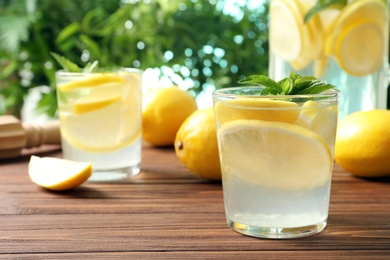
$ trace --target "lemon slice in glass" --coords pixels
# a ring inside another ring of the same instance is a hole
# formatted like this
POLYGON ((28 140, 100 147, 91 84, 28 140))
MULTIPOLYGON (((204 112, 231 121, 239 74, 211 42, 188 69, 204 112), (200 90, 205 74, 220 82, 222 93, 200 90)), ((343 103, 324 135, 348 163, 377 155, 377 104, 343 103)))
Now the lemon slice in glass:
POLYGON ((249 98, 241 98, 235 99, 222 101, 218 102, 215 106, 215 110, 218 117, 218 122, 222 124, 229 121, 240 119, 254 119, 270 121, 279 121, 292 123, 295 122, 299 114, 298 104, 294 102, 284 101, 280 100, 249 98))
POLYGON ((358 76, 362 76, 373 73, 383 64, 384 56, 384 45, 385 43, 384 34, 380 27, 377 23, 369 21, 362 21, 345 28, 340 34, 336 43, 335 50, 335 55, 341 67, 347 72, 352 75, 358 76))
POLYGON ((270 45, 271 51, 275 53, 276 56, 288 61, 296 59, 301 54, 303 47, 303 38, 302 23, 303 19, 295 0, 272 0, 270 8, 270 45))
POLYGON ((83 183, 91 176, 92 172, 92 164, 88 162, 76 162, 68 160, 56 158, 31 156, 28 169, 29 176, 31 181, 47 189, 59 191, 62 190, 66 190, 77 187, 83 183))
POLYGON ((87 95, 83 96, 75 101, 73 108, 73 112, 76 114, 81 114, 95 111, 103 108, 117 102, 120 102, 122 98, 122 85, 118 84, 105 84, 96 88, 91 88, 89 93, 87 95))
POLYGON ((272 122, 256 120, 236 120, 225 124, 218 130, 222 171, 224 176, 234 175, 238 176, 243 180, 252 184, 281 189, 298 191, 312 189, 325 184, 331 177, 333 162, 331 152, 328 146, 323 139, 312 131, 296 125, 280 122, 272 122))
POLYGON ((388 27, 387 25, 389 17, 386 3, 382 0, 361 0, 353 1, 341 10, 340 14, 334 22, 331 27, 325 43, 325 53, 328 55, 334 55, 342 68, 350 74, 356 76, 363 76, 371 73, 377 70, 383 62, 387 47, 388 27))
POLYGON ((338 112, 337 105, 325 104, 320 102, 312 101, 307 101, 303 105, 296 124, 312 131, 321 137, 328 145, 331 149, 332 155, 335 139, 335 135, 337 127, 337 122, 338 112))
POLYGON ((130 87, 115 83, 105 84, 91 88, 89 93, 75 101, 72 113, 62 111, 60 114, 61 130, 62 137, 71 145, 81 150, 91 152, 110 152, 121 149, 134 142, 141 134, 142 123, 141 116, 141 101, 137 94, 141 90, 133 89, 141 87, 131 82, 139 79, 128 76, 125 84, 130 84, 130 87))
POLYGON ((113 73, 95 74, 91 74, 91 76, 81 80, 77 80, 58 85, 58 89, 63 92, 82 88, 86 88, 95 87, 103 84, 112 83, 123 83, 124 79, 123 78, 118 76, 113 73))

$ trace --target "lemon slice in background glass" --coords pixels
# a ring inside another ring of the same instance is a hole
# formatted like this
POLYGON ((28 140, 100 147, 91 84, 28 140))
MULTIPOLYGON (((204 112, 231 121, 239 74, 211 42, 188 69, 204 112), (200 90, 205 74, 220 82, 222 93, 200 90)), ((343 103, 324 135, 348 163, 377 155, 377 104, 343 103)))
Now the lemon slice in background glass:
POLYGON ((296 59, 301 54, 303 47, 303 38, 302 23, 303 19, 295 0, 272 0, 270 8, 270 49, 279 57, 288 61, 296 59))
POLYGON ((76 114, 81 114, 95 111, 101 109, 114 103, 122 101, 122 85, 118 84, 110 84, 106 84, 97 88, 91 88, 88 94, 83 96, 76 101, 73 106, 73 112, 76 114))
POLYGON ((94 73, 89 77, 81 80, 73 81, 65 83, 59 85, 59 90, 63 92, 65 91, 69 91, 82 88, 88 88, 98 86, 103 84, 112 83, 123 83, 124 79, 123 78, 118 76, 113 73, 108 73, 100 74, 94 73))
POLYGON ((384 57, 384 47, 385 43, 384 34, 380 27, 375 22, 367 21, 361 21, 346 28, 340 33, 335 46, 335 55, 341 67, 347 72, 352 75, 359 76, 370 74, 378 70, 383 63, 384 57))
MULTIPOLYGON (((125 82, 104 84, 99 86, 95 86, 90 88, 88 93, 74 102, 73 109, 73 113, 64 112, 60 113, 61 129, 61 134, 63 138, 73 146, 84 151, 93 152, 109 152, 121 149, 134 142, 141 135, 141 100, 133 95, 139 92, 136 90, 132 91, 128 91, 129 88, 121 84, 130 84, 135 87, 138 85, 131 82, 133 81, 140 80, 128 75, 125 82)), ((90 83, 94 81, 91 77, 90 83)))
POLYGON ((313 101, 306 101, 303 105, 296 124, 303 127, 308 129, 319 135, 328 145, 333 153, 335 140, 335 135, 337 127, 337 122, 338 112, 337 105, 332 105, 324 103, 313 101), (328 106, 325 109, 324 106, 328 106))
POLYGON ((386 3, 382 0, 361 0, 353 1, 341 10, 340 14, 334 22, 331 27, 325 43, 325 53, 328 55, 334 55, 342 68, 350 74, 357 76, 363 76, 371 73, 377 70, 383 62, 387 45, 388 29, 387 24, 389 17, 386 3))
POLYGON ((66 190, 77 187, 83 183, 91 176, 92 172, 92 164, 88 162, 76 162, 68 160, 56 158, 31 156, 28 170, 29 176, 32 182, 47 189, 59 191, 62 190, 66 190))
POLYGON ((221 127, 218 132, 220 148, 222 172, 228 176, 231 174, 237 175, 246 182, 286 190, 302 191, 315 188, 324 184, 330 179, 333 165, 331 152, 327 144, 320 136, 309 130, 296 125, 280 122, 272 122, 256 120, 237 120, 228 122, 221 127))

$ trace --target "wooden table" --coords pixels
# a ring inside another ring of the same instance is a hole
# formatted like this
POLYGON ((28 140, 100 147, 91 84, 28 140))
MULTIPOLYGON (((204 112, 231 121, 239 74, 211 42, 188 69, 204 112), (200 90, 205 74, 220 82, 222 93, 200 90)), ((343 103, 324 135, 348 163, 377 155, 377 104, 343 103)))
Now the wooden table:
POLYGON ((33 153, 43 156, 62 157, 59 147, 45 147, 39 150, 26 151, 24 157, 0 162, 0 259, 147 259, 166 258, 189 259, 284 259, 288 258, 295 259, 390 259, 390 177, 374 181, 356 178, 345 172, 336 166, 334 170, 328 227, 321 233, 310 237, 291 240, 270 240, 253 238, 239 234, 229 229, 225 220, 221 183, 204 181, 192 176, 176 157, 173 149, 156 149, 144 144, 142 170, 139 175, 127 181, 115 183, 86 183, 71 191, 57 193, 47 191, 32 183, 29 179, 27 171, 29 155, 33 153))

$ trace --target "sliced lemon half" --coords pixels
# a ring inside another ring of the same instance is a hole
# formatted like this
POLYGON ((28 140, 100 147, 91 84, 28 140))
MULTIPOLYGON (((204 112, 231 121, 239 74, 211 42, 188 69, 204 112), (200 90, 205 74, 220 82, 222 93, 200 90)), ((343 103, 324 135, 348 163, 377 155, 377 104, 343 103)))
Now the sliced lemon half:
POLYGON ((76 162, 68 160, 56 158, 31 156, 28 169, 29 176, 32 182, 36 183, 38 185, 50 190, 56 190, 56 191, 72 189, 82 184, 91 176, 92 172, 92 164, 88 162, 76 162))
POLYGON ((239 120, 226 123, 218 130, 218 140, 220 147, 221 162, 223 177, 235 176, 251 184, 280 189, 298 191, 312 189, 325 184, 331 177, 333 162, 331 152, 328 146, 323 139, 313 132, 300 126, 281 122, 271 122, 256 120, 239 120))

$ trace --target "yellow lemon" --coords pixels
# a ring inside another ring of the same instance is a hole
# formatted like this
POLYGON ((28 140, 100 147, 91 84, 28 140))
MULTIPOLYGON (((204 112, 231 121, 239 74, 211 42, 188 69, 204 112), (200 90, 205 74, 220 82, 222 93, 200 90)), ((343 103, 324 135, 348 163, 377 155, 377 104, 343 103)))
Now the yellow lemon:
POLYGON ((186 91, 182 90, 177 87, 170 87, 168 88, 161 88, 153 89, 149 92, 144 94, 143 102, 142 135, 144 140, 155 146, 166 146, 173 145, 175 140, 176 134, 184 120, 195 111, 197 110, 197 105, 195 99, 186 91))
POLYGON ((47 189, 56 191, 72 189, 82 184, 91 176, 92 172, 92 164, 88 162, 76 162, 68 160, 56 158, 31 156, 28 169, 29 176, 31 181, 47 189))
POLYGON ((335 160, 341 168, 355 175, 363 177, 377 177, 390 175, 390 162, 389 158, 390 152, 390 111, 386 110, 372 110, 370 111, 361 111, 350 114, 340 121, 337 131, 335 151, 335 160))
POLYGON ((292 123, 295 122, 299 114, 299 107, 297 103, 285 101, 268 99, 245 98, 226 100, 218 102, 215 106, 215 110, 218 117, 219 125, 229 121, 240 119, 254 119, 270 121, 279 121, 292 123))
POLYGON ((323 139, 313 132, 300 126, 282 122, 276 122, 256 120, 238 120, 229 122, 221 126, 218 132, 218 141, 220 145, 221 164, 223 176, 235 175, 244 180, 251 183, 273 188, 277 188, 285 190, 303 190, 312 189, 322 185, 330 180, 333 164, 332 156, 330 149, 323 139))
POLYGON ((221 180, 221 174, 215 124, 213 108, 204 108, 206 109, 199 110, 195 112, 184 121, 176 135, 175 146, 175 151, 177 156, 184 165, 194 174, 200 177, 213 180, 221 180))

